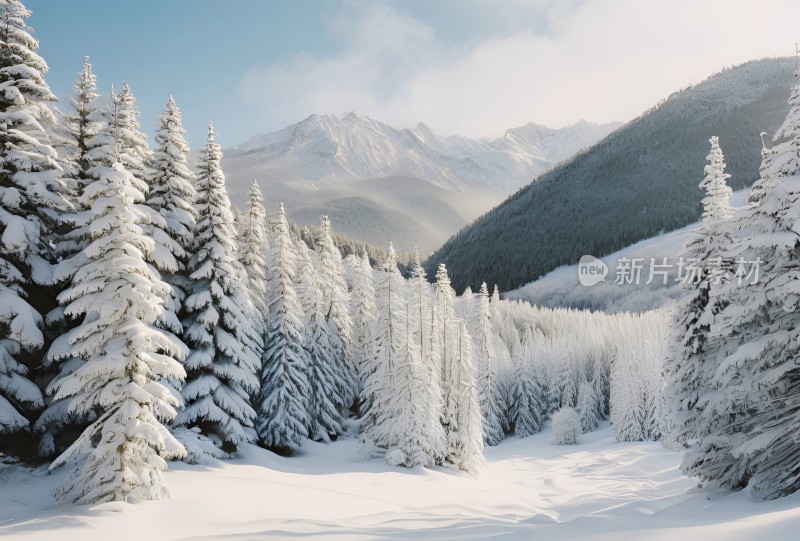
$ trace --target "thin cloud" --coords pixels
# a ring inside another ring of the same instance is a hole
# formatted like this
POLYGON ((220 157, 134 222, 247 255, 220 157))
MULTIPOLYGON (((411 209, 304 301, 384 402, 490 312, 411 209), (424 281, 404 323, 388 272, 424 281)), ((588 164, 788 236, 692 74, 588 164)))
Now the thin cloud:
MULTIPOLYGON (((530 3, 530 13, 545 18, 529 25, 537 30, 517 31, 504 36, 464 41, 465 45, 445 44, 434 28, 387 4, 347 4, 340 16, 328 22, 329 39, 339 47, 335 53, 316 56, 301 54, 282 62, 250 70, 240 82, 240 92, 261 117, 265 129, 275 129, 314 113, 331 113, 355 110, 405 127, 423 120, 439 132, 491 137, 510 127, 533 121, 557 127, 585 119, 600 122, 631 119, 673 91, 699 81, 726 66, 761 57, 787 55, 793 43, 800 9, 790 0, 775 0, 757 3, 680 0, 666 3, 653 3, 636 0, 593 0, 570 3, 570 10, 539 0, 530 3)), ((526 3, 522 1, 515 3, 516 14, 526 3)))

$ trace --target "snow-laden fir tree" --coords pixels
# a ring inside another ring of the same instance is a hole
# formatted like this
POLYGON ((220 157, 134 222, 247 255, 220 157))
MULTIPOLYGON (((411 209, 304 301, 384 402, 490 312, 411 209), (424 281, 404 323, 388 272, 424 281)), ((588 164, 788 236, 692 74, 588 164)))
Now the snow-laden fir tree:
POLYGON ((59 118, 57 150, 62 161, 64 171, 63 178, 72 195, 78 198, 84 188, 93 180, 86 173, 95 164, 87 155, 92 148, 91 141, 102 127, 101 112, 97 103, 98 95, 96 77, 92 70, 88 55, 83 60, 82 68, 79 72, 73 85, 73 93, 65 100, 71 110, 57 113, 59 118))
POLYGON ((485 463, 483 452, 484 441, 478 392, 474 380, 474 367, 472 363, 471 339, 462 320, 450 322, 454 336, 452 354, 447 357, 447 365, 445 369, 446 378, 444 382, 449 399, 444 408, 444 416, 447 438, 446 464, 472 474, 477 474, 485 463))
POLYGON ((112 93, 113 108, 108 113, 114 117, 108 122, 115 125, 115 138, 117 145, 117 158, 126 169, 137 178, 141 180, 148 180, 150 176, 150 168, 154 155, 147 142, 147 137, 142 131, 138 119, 140 114, 136 106, 136 100, 127 82, 123 82, 122 92, 118 94, 112 93))
POLYGON ((215 140, 213 125, 209 123, 208 141, 201 154, 197 178, 197 220, 191 257, 187 269, 192 285, 185 303, 184 340, 192 351, 184 363, 188 378, 181 392, 186 404, 176 420, 177 425, 200 428, 225 453, 234 453, 238 445, 255 439, 253 424, 256 414, 250 404, 249 395, 259 387, 256 373, 260 360, 256 353, 258 346, 251 338, 254 334, 249 317, 245 311, 247 299, 242 285, 238 280, 236 235, 223 173, 220 164, 222 152, 215 140))
MULTIPOLYGON (((440 419, 443 413, 442 394, 441 363, 440 351, 435 344, 435 317, 436 313, 431 301, 432 290, 427 280, 426 273, 420 262, 419 253, 415 250, 414 260, 411 266, 411 276, 408 282, 408 312, 410 323, 410 330, 414 342, 419 350, 424 378, 426 407, 440 419)), ((441 422, 437 422, 428 427, 432 430, 430 437, 436 447, 434 454, 440 462, 446 451, 446 435, 441 422)))
POLYGON ((587 433, 593 431, 598 428, 600 420, 598 412, 598 400, 597 391, 589 381, 585 380, 581 382, 578 393, 577 410, 580 416, 582 433, 587 433))
MULTIPOLYGON (((170 96, 159 118, 155 139, 157 146, 152 163, 149 194, 145 203, 162 217, 165 223, 164 228, 152 227, 151 233, 156 241, 157 250, 152 256, 165 281, 172 287, 168 306, 177 316, 181 316, 183 303, 191 286, 186 268, 192 249, 197 218, 197 212, 194 205, 197 198, 195 175, 188 166, 189 147, 185 140, 181 113, 174 99, 170 96)), ((180 332, 180 327, 175 327, 176 332, 180 332)))
POLYGON ((358 389, 357 394, 360 398, 359 413, 362 417, 367 411, 369 407, 364 398, 363 390, 369 370, 374 366, 376 352, 373 332, 376 315, 376 304, 373 271, 365 252, 361 257, 355 257, 351 270, 353 284, 351 294, 350 314, 353 325, 352 346, 352 356, 357 375, 358 389))
POLYGON ((613 365, 610 384, 611 402, 611 410, 610 415, 613 432, 618 441, 660 440, 663 414, 663 360, 666 356, 666 332, 663 327, 648 325, 642 315, 635 315, 628 321, 623 321, 617 349, 618 353, 613 365))
POLYGON ((52 280, 50 266, 54 255, 48 235, 57 225, 56 217, 70 207, 62 196, 64 186, 60 179, 61 171, 48 132, 55 119, 47 103, 56 100, 43 77, 49 67, 36 52, 39 46, 25 20, 32 14, 18 0, 3 0, 0 4, 0 139, 0 432, 3 446, 13 444, 16 438, 9 435, 27 429, 34 412, 42 407, 42 394, 27 376, 31 368, 40 362, 44 345, 43 316, 54 306, 38 285, 52 280))
POLYGON ((352 357, 352 323, 349 312, 349 297, 347 287, 343 277, 342 259, 341 254, 332 239, 330 222, 327 216, 322 216, 320 229, 315 242, 316 258, 315 265, 319 279, 322 309, 325 319, 332 328, 331 345, 333 349, 333 368, 337 373, 337 377, 346 385, 341 391, 344 398, 345 409, 340 413, 346 416, 351 406, 355 403, 357 386, 355 366, 352 357))
POLYGON ((723 257, 731 242, 731 237, 725 225, 732 215, 730 205, 731 189, 726 185, 725 161, 716 136, 709 140, 711 146, 704 178, 699 186, 705 190, 703 220, 697 236, 689 242, 681 254, 686 262, 701 272, 697 277, 687 275, 683 285, 688 294, 674 310, 675 319, 671 352, 665 363, 665 373, 668 384, 666 392, 672 429, 667 439, 676 443, 685 445, 703 435, 698 408, 698 400, 710 386, 710 379, 716 367, 714 361, 718 348, 708 341, 709 329, 721 307, 712 301, 711 290, 716 280, 711 267, 715 262, 718 268, 728 267, 723 257))
POLYGON ((388 254, 375 277, 376 315, 373 331, 375 346, 375 355, 365 369, 364 401, 368 406, 362 428, 362 441, 364 452, 367 456, 398 446, 402 427, 394 419, 405 405, 397 402, 393 386, 402 357, 407 344, 404 340, 403 331, 405 316, 404 282, 397 267, 396 254, 390 242, 388 254))
MULTIPOLYGON (((148 223, 149 215, 143 207, 145 185, 115 161, 112 166, 102 165, 92 168, 91 173, 98 180, 88 186, 81 197, 83 206, 92 209, 91 242, 83 251, 87 262, 73 276, 71 286, 58 296, 68 316, 82 317, 81 324, 61 336, 52 344, 48 355, 55 359, 81 358, 84 362, 72 372, 54 381, 48 389, 56 401, 67 401, 70 414, 95 420, 50 468, 70 464, 72 471, 55 492, 58 499, 82 504, 167 498, 171 494, 161 472, 166 466, 164 459, 182 456, 186 451, 161 423, 175 417, 178 400, 159 382, 164 379, 182 380, 186 374, 179 362, 188 352, 177 337, 156 327, 169 286, 160 280, 158 272, 145 261, 156 245, 141 225, 148 223)), ((110 163, 113 150, 107 147, 110 163)))
POLYGON ((268 246, 267 218, 261 191, 255 178, 251 184, 243 217, 242 230, 240 241, 240 260, 247 276, 247 285, 255 312, 253 317, 259 332, 263 332, 267 309, 266 281, 267 263, 266 257, 268 246))
MULTIPOLYGON (((437 269, 433 309, 432 310, 432 341, 431 348, 432 354, 439 360, 442 385, 442 399, 443 417, 445 410, 452 408, 450 392, 451 390, 447 383, 450 379, 449 369, 453 364, 455 343, 457 342, 457 328, 454 323, 455 317, 455 292, 451 286, 445 264, 441 263, 437 269)), ((442 422, 446 425, 444 417, 442 422)))
POLYGON ((309 422, 307 411, 309 395, 307 375, 307 352, 303 346, 304 338, 303 310, 295 290, 296 258, 283 205, 281 203, 277 217, 271 225, 271 235, 269 255, 270 263, 266 278, 268 287, 266 301, 267 308, 265 340, 260 377, 260 386, 255 402, 258 416, 256 426, 259 444, 281 453, 290 454, 301 448, 307 437, 309 422))
POLYGON ((514 359, 512 398, 509 405, 512 428, 515 436, 520 438, 529 436, 540 431, 544 423, 547 410, 538 377, 539 369, 536 363, 537 351, 537 343, 544 339, 540 336, 535 339, 532 330, 527 327, 522 344, 521 356, 514 359))
POLYGON ((348 384, 342 377, 341 366, 335 359, 337 352, 335 331, 326 318, 327 311, 330 307, 324 300, 321 278, 317 273, 311 251, 302 239, 296 239, 295 244, 298 255, 297 291, 305 316, 305 330, 303 344, 307 357, 308 400, 307 405, 309 437, 314 440, 327 442, 343 433, 345 419, 342 412, 346 410, 346 391, 348 384))
POLYGON ((399 440, 392 442, 386 456, 388 464, 412 467, 430 467, 443 459, 444 435, 440 421, 440 412, 437 407, 439 387, 431 385, 427 370, 421 357, 417 340, 414 338, 413 327, 407 308, 405 312, 405 328, 398 330, 403 337, 404 347, 398 360, 389 388, 394 411, 387 421, 400 426, 396 429, 399 440))
POLYGON ((761 260, 758 279, 745 277, 743 286, 736 280, 722 286, 718 295, 724 307, 711 327, 711 338, 721 345, 712 381, 713 391, 702 398, 707 432, 698 445, 687 452, 683 464, 684 472, 699 478, 703 487, 736 490, 749 484, 756 496, 769 500, 800 490, 798 432, 800 428, 800 370, 796 361, 800 353, 800 340, 798 336, 800 297, 796 284, 800 277, 800 266, 797 236, 797 210, 800 206, 800 88, 800 83, 791 90, 789 114, 776 135, 777 143, 761 168, 763 193, 737 217, 736 243, 731 252, 736 275, 742 276, 737 267, 747 261, 761 260))
POLYGON ((499 444, 503 438, 503 432, 501 424, 502 406, 497 385, 495 369, 495 354, 488 289, 485 281, 473 302, 472 310, 475 314, 476 329, 475 344, 475 364, 478 371, 479 393, 485 442, 491 446, 499 444))

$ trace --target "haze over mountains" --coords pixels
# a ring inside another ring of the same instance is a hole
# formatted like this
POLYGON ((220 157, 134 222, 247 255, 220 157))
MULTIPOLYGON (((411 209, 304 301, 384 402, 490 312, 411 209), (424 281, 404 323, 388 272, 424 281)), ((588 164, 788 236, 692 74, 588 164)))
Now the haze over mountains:
POLYGON ((584 254, 603 256, 661 232, 674 230, 700 219, 702 193, 697 184, 703 178, 710 137, 717 134, 732 178, 728 181, 734 190, 749 186, 758 178, 762 130, 771 136, 785 117, 795 63, 794 58, 756 60, 724 71, 673 95, 597 144, 556 167, 456 234, 426 262, 427 271, 433 272, 439 262, 446 262, 453 285, 459 292, 469 285, 475 288, 483 281, 498 284, 502 290, 515 289, 560 266, 574 264, 584 254))
POLYGON ((441 136, 421 122, 412 128, 397 128, 373 118, 352 113, 337 115, 312 115, 300 122, 275 132, 257 136, 226 151, 223 163, 232 197, 240 203, 252 178, 260 179, 269 211, 283 200, 292 219, 302 223, 318 223, 321 214, 328 213, 337 231, 382 247, 392 240, 399 249, 408 250, 418 246, 423 253, 429 253, 457 230, 554 165, 611 133, 620 123, 598 125, 583 121, 561 129, 554 129, 532 123, 509 130, 498 139, 473 139, 456 135, 441 136))

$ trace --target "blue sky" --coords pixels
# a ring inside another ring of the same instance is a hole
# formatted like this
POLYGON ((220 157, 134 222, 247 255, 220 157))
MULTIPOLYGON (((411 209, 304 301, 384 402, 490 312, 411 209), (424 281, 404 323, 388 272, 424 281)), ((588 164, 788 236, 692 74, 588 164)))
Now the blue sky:
POLYGON ((424 121, 439 132, 495 137, 508 128, 533 121, 557 127, 584 119, 600 122, 629 119, 681 87, 699 81, 722 68, 758 57, 786 55, 800 36, 796 29, 800 8, 794 0, 741 1, 691 0, 644 2, 637 0, 295 0, 291 1, 233 0, 226 2, 207 0, 68 1, 26 0, 34 14, 29 21, 41 43, 41 53, 50 65, 49 83, 58 97, 67 94, 84 55, 90 55, 102 91, 125 80, 131 85, 142 111, 141 124, 151 134, 157 113, 171 93, 182 109, 191 146, 204 142, 206 121, 214 120, 221 144, 231 146, 255 134, 279 129, 312 113, 361 112, 403 127, 424 121))

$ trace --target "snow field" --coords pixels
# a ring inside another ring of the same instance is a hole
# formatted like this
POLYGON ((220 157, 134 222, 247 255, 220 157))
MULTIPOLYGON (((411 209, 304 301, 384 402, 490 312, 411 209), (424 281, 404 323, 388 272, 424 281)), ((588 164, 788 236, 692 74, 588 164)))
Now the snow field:
POLYGON ((664 451, 658 443, 616 443, 606 422, 600 430, 581 437, 575 447, 550 446, 551 433, 549 429, 528 438, 507 440, 498 446, 486 448, 487 465, 477 478, 444 468, 393 468, 379 458, 365 461, 358 454, 358 442, 350 437, 327 445, 308 442, 297 457, 283 458, 253 446, 244 446, 235 460, 193 466, 172 462, 165 474, 175 499, 135 504, 110 503, 93 506, 56 506, 50 495, 62 475, 29 474, 14 468, 0 469, 0 538, 71 541, 146 539, 151 540, 244 540, 293 539, 312 535, 316 539, 366 540, 371 539, 447 539, 560 540, 607 539, 702 540, 791 539, 800 526, 800 494, 770 502, 757 502, 747 491, 722 498, 693 492, 694 482, 677 471, 681 454, 664 451))

